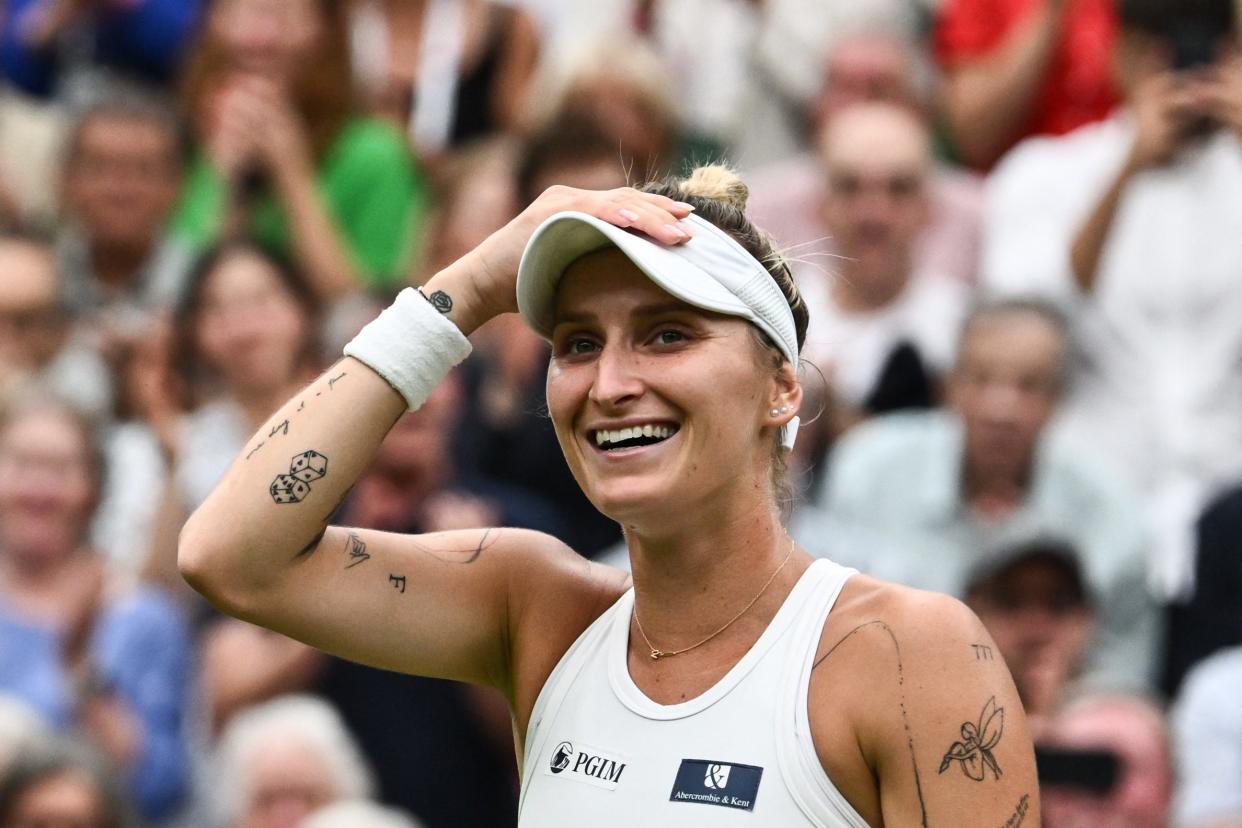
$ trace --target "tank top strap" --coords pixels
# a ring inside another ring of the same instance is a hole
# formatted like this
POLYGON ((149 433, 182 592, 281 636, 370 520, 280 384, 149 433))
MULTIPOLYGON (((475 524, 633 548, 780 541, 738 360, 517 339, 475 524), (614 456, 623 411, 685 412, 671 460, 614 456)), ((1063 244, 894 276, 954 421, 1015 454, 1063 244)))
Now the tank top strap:
POLYGON ((811 672, 825 623, 847 581, 858 571, 824 559, 816 563, 824 568, 814 600, 808 602, 797 620, 797 631, 793 639, 802 643, 802 647, 790 650, 785 668, 782 697, 778 713, 780 725, 777 729, 778 756, 789 793, 806 815, 821 825, 847 825, 851 828, 870 828, 838 790, 824 770, 812 738, 808 703, 811 672))

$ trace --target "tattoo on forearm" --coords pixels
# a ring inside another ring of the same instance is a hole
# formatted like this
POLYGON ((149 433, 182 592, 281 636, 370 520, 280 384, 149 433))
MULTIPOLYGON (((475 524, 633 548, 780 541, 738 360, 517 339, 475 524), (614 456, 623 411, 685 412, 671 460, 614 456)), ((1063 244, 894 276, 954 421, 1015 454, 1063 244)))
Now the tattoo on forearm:
POLYGON ((402 594, 404 594, 406 590, 406 584, 407 580, 405 576, 399 576, 391 574, 389 576, 389 580, 392 585, 396 589, 402 594))
POLYGON ((1022 825, 1029 810, 1030 804, 1030 798, 1029 794, 1023 794, 1016 806, 1013 813, 1001 828, 1017 828, 1022 825))
POLYGON ((371 556, 367 552, 365 543, 355 532, 349 532, 346 544, 346 550, 349 561, 345 568, 350 569, 369 560, 371 556))
POLYGON ((310 494, 312 482, 326 476, 328 458, 315 450, 309 450, 293 457, 288 474, 278 475, 269 487, 270 494, 275 503, 280 504, 299 503, 310 494))
POLYGON ((453 307, 453 300, 448 294, 441 290, 438 290, 429 295, 423 294, 427 300, 435 310, 442 314, 446 314, 450 313, 453 307))
POLYGON ((287 437, 290 422, 287 418, 283 422, 273 427, 269 433, 268 437, 270 438, 274 437, 277 433, 281 433, 287 437))
POLYGON ((905 733, 907 749, 909 754, 917 798, 920 809, 920 828, 928 828, 928 817, 923 794, 912 729, 910 725, 905 700, 904 676, 900 646, 892 629, 883 620, 873 620, 859 625, 846 634, 812 665, 812 671, 821 665, 840 647, 854 636, 864 630, 871 628, 878 629, 886 634, 893 645, 896 661, 900 716, 905 733))
POLYGON ((990 646, 982 644, 971 644, 975 654, 976 660, 985 660, 990 661, 994 660, 993 650, 990 646))
POLYGON ((343 372, 335 377, 328 379, 328 384, 329 390, 333 390, 336 383, 347 375, 347 372, 343 372))
POLYGON ((247 461, 265 445, 265 441, 261 441, 246 455, 245 459, 247 461))
POLYGON ((301 412, 304 409, 305 405, 305 401, 303 400, 299 401, 299 405, 295 413, 301 412))
POLYGON ((994 779, 999 779, 1002 773, 993 753, 1003 734, 1004 708, 998 707, 994 695, 986 703, 980 715, 978 723, 968 721, 962 724, 960 730, 962 741, 954 741, 943 757, 938 773, 943 773, 956 762, 967 777, 976 781, 984 781, 987 770, 991 769, 994 779))

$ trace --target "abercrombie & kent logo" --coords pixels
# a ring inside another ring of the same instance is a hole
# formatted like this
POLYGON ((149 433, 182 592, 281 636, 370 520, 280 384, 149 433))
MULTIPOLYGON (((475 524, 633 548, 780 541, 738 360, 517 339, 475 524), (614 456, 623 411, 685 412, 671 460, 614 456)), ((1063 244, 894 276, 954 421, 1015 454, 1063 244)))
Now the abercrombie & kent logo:
POLYGON ((545 772, 551 775, 566 774, 564 778, 572 779, 612 790, 616 788, 627 765, 623 758, 585 745, 580 745, 576 748, 571 741, 561 741, 554 750, 545 772))
POLYGON ((725 763, 712 760, 683 759, 670 796, 670 801, 713 805, 751 811, 754 807, 763 769, 755 766, 725 763))

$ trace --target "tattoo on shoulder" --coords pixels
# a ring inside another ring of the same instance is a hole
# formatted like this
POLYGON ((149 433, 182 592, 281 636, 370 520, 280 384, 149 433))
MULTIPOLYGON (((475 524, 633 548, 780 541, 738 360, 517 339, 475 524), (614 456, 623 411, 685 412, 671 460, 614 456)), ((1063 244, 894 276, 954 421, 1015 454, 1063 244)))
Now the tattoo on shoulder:
POLYGON ((973 648, 976 660, 981 660, 990 661, 994 660, 993 650, 991 646, 983 644, 972 644, 971 647, 973 648))
POLYGON ((280 504, 300 503, 311 493, 311 483, 325 476, 327 472, 328 457, 314 450, 308 450, 292 458, 288 474, 278 474, 269 487, 269 492, 274 502, 280 504))
POLYGON ((345 547, 348 558, 348 562, 345 568, 350 569, 369 560, 371 556, 367 552, 365 543, 355 532, 349 532, 345 547))
POLYGON ((1016 806, 1013 813, 1004 824, 1003 828, 1019 828, 1023 823, 1030 807, 1030 794, 1023 794, 1016 806))
POLYGON ((997 705, 994 695, 986 703, 977 722, 968 721, 963 723, 960 729, 961 741, 955 741, 946 752, 939 767, 939 773, 944 773, 956 762, 967 777, 976 781, 983 781, 990 769, 995 780, 1004 775, 992 752, 1000 742, 1003 732, 1004 708, 997 705))
POLYGON ((405 576, 401 576, 390 574, 389 577, 389 581, 396 590, 402 594, 405 594, 407 580, 405 576))
POLYGON ((909 720, 905 699, 904 676, 900 646, 895 634, 889 625, 883 621, 877 619, 858 625, 839 640, 822 656, 813 663, 812 670, 820 667, 839 648, 858 633, 868 629, 878 629, 886 635, 892 644, 896 658, 897 680, 899 696, 898 703, 902 724, 905 732, 906 740, 921 817, 920 824, 921 828, 928 828, 928 816, 922 792, 921 778, 916 755, 913 733, 909 720))

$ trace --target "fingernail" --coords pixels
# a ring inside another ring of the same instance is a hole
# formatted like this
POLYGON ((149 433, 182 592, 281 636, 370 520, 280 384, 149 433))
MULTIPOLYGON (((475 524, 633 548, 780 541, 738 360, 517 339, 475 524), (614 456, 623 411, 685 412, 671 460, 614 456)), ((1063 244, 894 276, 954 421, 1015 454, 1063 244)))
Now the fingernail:
POLYGON ((640 216, 636 212, 626 209, 619 210, 619 215, 624 219, 631 222, 637 222, 640 220, 640 216))
POLYGON ((688 203, 682 202, 675 202, 674 206, 676 207, 690 212, 694 212, 696 208, 692 205, 688 203))
POLYGON ((674 224, 670 224, 665 226, 670 232, 673 235, 679 240, 685 240, 690 238, 690 234, 680 227, 674 224))

